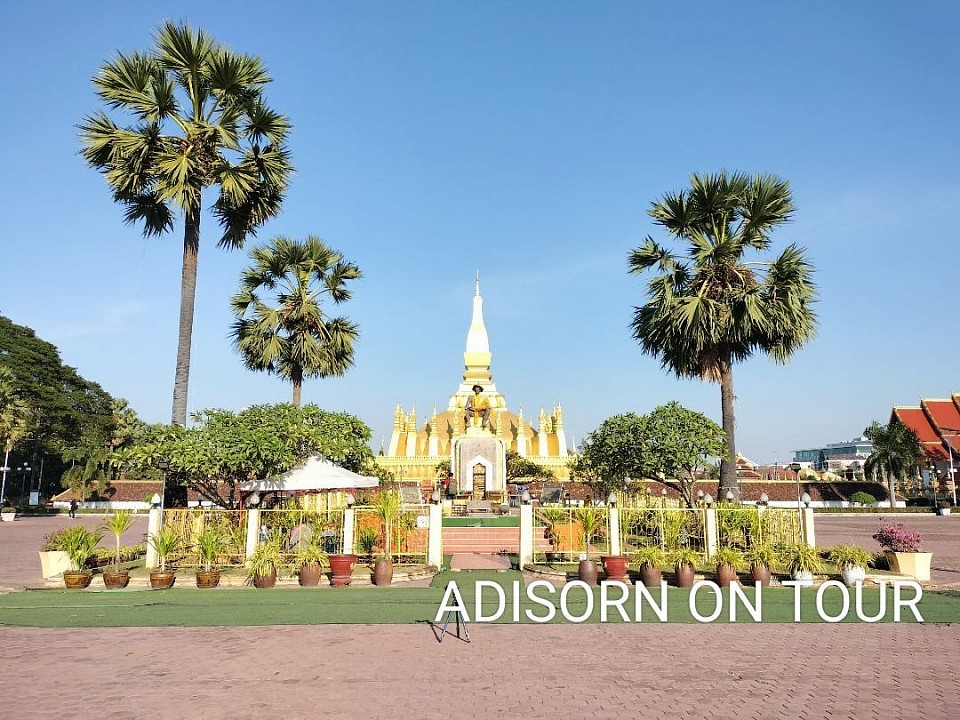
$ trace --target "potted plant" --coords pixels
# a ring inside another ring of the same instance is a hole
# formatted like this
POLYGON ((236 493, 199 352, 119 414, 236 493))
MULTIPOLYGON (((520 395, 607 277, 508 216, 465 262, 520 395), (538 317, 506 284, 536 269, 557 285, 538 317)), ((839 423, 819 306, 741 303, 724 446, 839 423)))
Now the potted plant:
POLYGON ((203 589, 215 588, 219 585, 221 574, 219 569, 214 567, 226 548, 226 540, 219 528, 214 525, 207 525, 196 539, 195 546, 201 565, 196 571, 196 587, 203 589))
POLYGON ((258 544, 248 562, 248 578, 256 588, 269 588, 275 586, 278 573, 285 566, 279 543, 273 539, 258 544))
POLYGON ((751 582, 755 584, 759 582, 763 588, 770 585, 771 568, 779 559, 778 554, 774 547, 768 543, 754 543, 744 555, 745 562, 749 565, 751 582))
MULTIPOLYGON (((568 512, 559 508, 540 508, 537 513, 545 526, 544 531, 544 538, 550 542, 552 551, 547 554, 547 561, 553 563, 562 561, 564 527, 570 528, 570 516, 568 512)), ((571 535, 568 530, 567 536, 571 535)))
POLYGON ((720 546, 714 554, 713 560, 716 564, 716 578, 717 584, 721 587, 725 587, 737 581, 737 570, 743 565, 744 559, 743 553, 735 548, 727 546, 720 546))
POLYGON ((174 529, 170 527, 163 527, 156 533, 148 535, 148 543, 157 554, 159 567, 150 572, 150 584, 153 589, 169 589, 175 582, 175 572, 167 569, 167 562, 170 555, 180 548, 180 538, 174 529))
POLYGON ((675 568, 675 575, 677 587, 686 588, 692 587, 694 583, 695 571, 695 566, 700 560, 700 553, 690 547, 682 547, 675 550, 671 553, 672 558, 675 568))
POLYGON ((13 505, 6 505, 0 508, 0 521, 9 522, 14 521, 17 513, 17 507, 13 505))
POLYGON ((877 540, 885 554, 891 571, 914 577, 921 582, 930 582, 930 565, 932 558, 932 553, 923 552, 920 545, 921 537, 919 533, 909 530, 904 523, 888 524, 884 518, 880 518, 881 525, 879 531, 872 536, 877 540))
POLYGON ((121 556, 121 537, 133 524, 132 512, 128 510, 119 510, 102 523, 102 528, 112 533, 115 539, 115 561, 112 571, 103 571, 103 578, 104 586, 108 589, 123 589, 129 584, 129 572, 120 568, 121 556))
POLYGON ((82 526, 78 525, 63 530, 61 541, 62 545, 70 560, 70 569, 63 573, 65 587, 69 589, 82 589, 88 587, 92 579, 92 572, 85 567, 88 560, 93 554, 102 536, 100 532, 91 531, 82 526))
POLYGON ((373 505, 376 515, 383 525, 384 531, 383 555, 374 563, 373 583, 378 586, 386 586, 391 584, 393 575, 392 544, 393 525, 399 515, 402 501, 398 492, 391 488, 383 488, 373 505))
POLYGON ((44 537, 44 540, 38 553, 41 564, 41 574, 44 579, 53 578, 70 569, 70 558, 64 550, 62 540, 63 534, 68 528, 53 532, 44 537))
POLYGON ((872 559, 870 553, 865 550, 854 545, 837 545, 829 550, 829 560, 839 568, 844 582, 848 586, 853 586, 864 583, 866 573, 866 567, 872 559))
POLYGON ((591 547, 591 542, 594 536, 600 528, 603 520, 600 508, 582 508, 577 514, 577 520, 581 528, 581 537, 585 546, 586 553, 579 562, 578 569, 578 578, 588 584, 596 584, 598 575, 596 563, 590 559, 591 547))
POLYGON ((322 573, 322 566, 328 562, 327 555, 315 541, 299 545, 293 561, 293 569, 297 571, 300 586, 307 587, 318 586, 322 573))
POLYGON ((646 545, 638 548, 634 555, 634 561, 638 567, 640 576, 641 584, 647 587, 659 587, 662 580, 662 573, 661 566, 667 563, 667 555, 660 547, 653 545, 646 545))
POLYGON ((787 547, 784 559, 788 565, 792 579, 797 581, 804 585, 812 585, 815 573, 822 572, 823 568, 818 549, 805 543, 795 543, 787 547))

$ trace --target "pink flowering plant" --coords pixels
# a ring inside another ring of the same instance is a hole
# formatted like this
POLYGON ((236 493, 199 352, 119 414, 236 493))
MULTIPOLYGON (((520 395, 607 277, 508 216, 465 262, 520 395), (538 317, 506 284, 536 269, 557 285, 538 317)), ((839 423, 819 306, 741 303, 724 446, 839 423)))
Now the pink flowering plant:
POLYGON ((888 525, 884 518, 880 518, 881 525, 878 531, 872 537, 879 542, 882 549, 887 551, 908 553, 921 552, 920 545, 921 537, 920 533, 909 530, 903 522, 888 525))

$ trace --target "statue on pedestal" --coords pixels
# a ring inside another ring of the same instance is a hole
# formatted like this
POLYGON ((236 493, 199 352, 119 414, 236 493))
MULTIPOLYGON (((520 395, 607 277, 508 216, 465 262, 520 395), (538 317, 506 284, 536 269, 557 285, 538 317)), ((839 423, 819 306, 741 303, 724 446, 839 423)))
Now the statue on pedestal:
POLYGON ((472 387, 473 394, 468 398, 465 409, 466 415, 470 426, 488 428, 489 426, 490 402, 488 398, 483 395, 483 387, 477 384, 472 387))

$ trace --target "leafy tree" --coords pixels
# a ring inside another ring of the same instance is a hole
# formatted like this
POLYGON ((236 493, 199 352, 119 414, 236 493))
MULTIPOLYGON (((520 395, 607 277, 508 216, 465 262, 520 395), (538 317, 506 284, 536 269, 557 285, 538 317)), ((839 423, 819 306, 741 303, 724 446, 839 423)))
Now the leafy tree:
POLYGON ((726 437, 722 429, 714 422, 703 414, 685 408, 675 401, 655 409, 647 418, 646 428, 647 438, 647 460, 655 478, 680 494, 689 507, 694 507, 694 484, 698 473, 713 466, 715 458, 724 459, 727 451, 726 437))
POLYGON ((7 452, 28 435, 33 421, 33 413, 29 405, 22 396, 16 385, 16 379, 12 371, 8 367, 0 366, 0 439, 7 452))
POLYGON ((638 480, 649 476, 651 471, 645 452, 647 444, 647 418, 631 413, 625 413, 608 418, 595 430, 587 436, 581 446, 581 451, 571 465, 571 478, 589 484, 596 496, 606 498, 612 490, 624 490, 630 479, 638 480))
POLYGON ((674 239, 685 244, 685 254, 674 254, 650 237, 629 255, 629 271, 637 275, 655 268, 657 273, 648 283, 646 304, 636 308, 632 325, 634 338, 640 342, 643 352, 660 359, 662 367, 681 377, 704 379, 721 385, 722 426, 727 438, 727 454, 721 466, 720 492, 737 492, 733 365, 760 351, 783 363, 815 334, 816 320, 812 308, 816 293, 811 278, 812 269, 802 249, 791 244, 773 261, 746 262, 747 250, 766 251, 771 247, 770 232, 790 219, 794 207, 788 183, 772 175, 751 176, 723 171, 713 175, 692 175, 690 189, 668 194, 653 204, 648 214, 674 239))
POLYGON ((219 245, 225 248, 241 248, 245 239, 279 211, 292 169, 284 143, 291 123, 266 105, 262 92, 271 79, 259 58, 231 51, 200 30, 167 21, 158 31, 152 51, 121 54, 104 64, 93 80, 97 94, 110 112, 123 114, 125 124, 119 124, 104 110, 87 116, 80 125, 85 161, 103 174, 128 223, 142 223, 145 236, 160 235, 173 229, 176 212, 183 216, 184 228, 179 335, 171 422, 185 425, 203 190, 215 186, 220 190, 212 211, 222 229, 219 245))
POLYGON ((873 443, 873 452, 864 464, 864 474, 880 474, 886 481, 892 508, 896 497, 895 479, 903 481, 912 474, 918 474, 924 459, 924 450, 916 434, 900 421, 892 421, 885 426, 874 420, 864 432, 864 436, 873 443))
POLYGON ((526 458, 521 456, 515 451, 510 450, 506 452, 505 462, 506 464, 506 478, 508 483, 514 483, 521 479, 528 480, 538 479, 543 480, 551 480, 555 479, 554 473, 550 470, 526 458))
POLYGON ((723 458, 726 451, 725 437, 722 429, 706 416, 683 407, 674 401, 657 408, 645 417, 630 413, 614 416, 604 421, 599 428, 587 436, 580 455, 573 464, 573 476, 590 484, 596 493, 604 498, 610 491, 626 489, 628 480, 653 479, 675 490, 691 508, 694 504, 693 490, 696 474, 711 465, 715 458, 723 458))
POLYGON ((0 367, 9 371, 9 381, 16 395, 33 412, 28 444, 25 436, 21 436, 21 442, 13 447, 9 465, 29 459, 31 465, 38 468, 41 456, 45 456, 44 477, 59 478, 65 467, 60 457, 63 449, 91 443, 104 446, 114 427, 113 398, 97 384, 81 377, 74 368, 64 365, 55 346, 37 337, 32 329, 11 322, 8 318, 0 316, 0 367))
POLYGON ((170 482, 192 488, 211 501, 226 507, 234 507, 237 500, 237 484, 281 473, 294 467, 312 455, 320 455, 354 472, 364 472, 373 458, 368 444, 371 434, 369 426, 350 414, 327 412, 312 404, 299 408, 291 404, 252 406, 238 413, 222 410, 206 410, 196 416, 197 426, 188 429, 177 425, 157 426, 149 429, 144 441, 133 447, 119 452, 117 456, 124 466, 158 468, 162 460, 168 464, 170 482))
POLYGON ((231 305, 237 318, 233 330, 234 343, 248 368, 276 374, 293 384, 293 405, 300 406, 302 382, 305 377, 342 376, 353 363, 354 343, 358 336, 357 326, 344 317, 330 317, 321 309, 321 298, 327 296, 336 306, 352 297, 345 283, 362 277, 359 268, 328 247, 317 236, 308 236, 303 243, 282 236, 274 239, 271 244, 254 249, 251 254, 254 264, 243 273, 240 291, 232 298, 231 305))
POLYGON ((61 478, 61 486, 73 490, 80 494, 81 501, 85 501, 92 491, 100 494, 104 492, 111 469, 111 455, 109 449, 101 444, 89 441, 84 444, 66 449, 62 452, 61 456, 65 462, 70 462, 71 466, 65 470, 61 478))

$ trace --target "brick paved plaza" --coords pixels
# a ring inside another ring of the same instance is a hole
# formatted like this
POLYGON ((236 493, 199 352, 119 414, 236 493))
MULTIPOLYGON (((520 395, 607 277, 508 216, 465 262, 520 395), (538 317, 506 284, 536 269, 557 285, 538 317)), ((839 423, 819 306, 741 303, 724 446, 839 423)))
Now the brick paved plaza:
MULTIPOLYGON (((960 693, 954 672, 960 663, 960 617, 957 623, 919 625, 867 624, 471 626, 471 645, 450 638, 438 645, 430 626, 328 626, 229 628, 72 629, 0 628, 0 676, 4 686, 3 716, 14 718, 219 718, 223 717, 442 718, 551 717, 752 718, 791 717, 960 718, 960 693)), ((37 585, 36 547, 45 531, 71 522, 60 517, 20 521, 0 529, 0 586, 37 585)), ((934 551, 935 583, 950 585, 960 577, 960 518, 908 517, 908 523, 924 532, 924 544, 934 551)), ((877 518, 818 517, 818 542, 825 544, 871 535, 877 518)))

